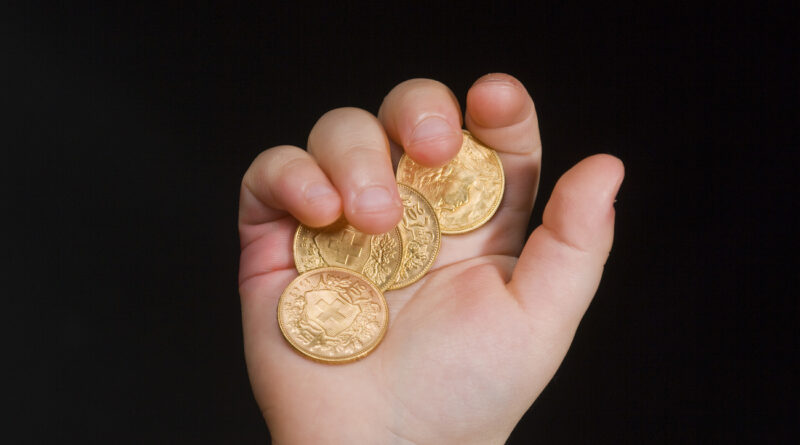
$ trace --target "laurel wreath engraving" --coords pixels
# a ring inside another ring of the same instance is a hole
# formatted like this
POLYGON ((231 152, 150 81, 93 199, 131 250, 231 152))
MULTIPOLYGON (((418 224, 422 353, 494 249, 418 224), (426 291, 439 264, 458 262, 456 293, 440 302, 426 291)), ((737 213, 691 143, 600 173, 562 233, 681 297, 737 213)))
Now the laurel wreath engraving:
POLYGON ((374 283, 384 283, 393 273, 392 264, 397 264, 398 255, 400 251, 397 241, 388 234, 383 234, 378 236, 373 236, 371 242, 371 252, 370 257, 363 269, 363 274, 369 278, 374 283))

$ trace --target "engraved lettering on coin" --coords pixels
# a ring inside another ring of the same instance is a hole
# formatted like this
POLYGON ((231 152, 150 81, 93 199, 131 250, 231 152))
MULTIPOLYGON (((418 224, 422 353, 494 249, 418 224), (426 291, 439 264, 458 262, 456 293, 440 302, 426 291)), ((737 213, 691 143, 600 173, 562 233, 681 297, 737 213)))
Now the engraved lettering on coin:
POLYGON ((367 355, 379 344, 385 333, 388 325, 388 311, 385 299, 379 289, 362 275, 343 268, 326 267, 301 274, 285 289, 278 303, 278 322, 284 337, 300 353, 315 360, 332 363, 338 363, 356 360, 367 355))
POLYGON ((363 274, 381 289, 386 289, 390 283, 394 281, 402 260, 402 240, 397 228, 385 234, 372 235, 361 232, 348 224, 345 219, 341 219, 326 228, 312 228, 302 225, 298 227, 294 241, 294 259, 297 270, 301 273, 318 268, 327 266, 342 267, 363 274))
POLYGON ((500 204, 503 195, 505 183, 502 164, 496 152, 473 137, 468 131, 464 130, 464 135, 461 149, 456 157, 443 167, 437 168, 430 168, 419 165, 404 154, 399 163, 396 177, 398 182, 410 185, 421 193, 432 205, 437 215, 442 234, 454 234, 468 232, 481 226, 493 216, 500 204))
POLYGON ((409 285, 419 280, 432 266, 439 252, 441 237, 438 220, 431 205, 419 192, 404 184, 398 184, 400 195, 404 208, 403 218, 398 226, 403 243, 403 260, 395 282, 390 285, 388 289, 398 289, 409 285))

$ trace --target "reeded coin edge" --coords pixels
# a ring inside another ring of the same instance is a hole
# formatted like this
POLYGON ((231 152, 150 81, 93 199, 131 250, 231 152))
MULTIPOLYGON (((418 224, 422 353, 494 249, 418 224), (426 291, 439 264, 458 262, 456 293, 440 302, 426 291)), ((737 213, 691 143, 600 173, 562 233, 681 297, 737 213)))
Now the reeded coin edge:
MULTIPOLYGON (((398 182, 398 186, 403 186, 407 188, 413 193, 417 195, 431 209, 436 225, 436 229, 440 235, 437 240, 436 247, 431 260, 417 276, 406 280, 406 282, 400 283, 396 278, 386 290, 395 290, 403 288, 415 283, 425 276, 433 265, 438 257, 441 246, 441 226, 435 211, 433 207, 424 195, 413 187, 407 184, 398 182)), ((399 269, 398 272, 395 278, 399 277, 399 269)), ((401 237, 402 239, 402 231, 400 231, 401 237)), ((405 250, 405 240, 403 247, 405 250)), ((402 253, 406 253, 404 249, 402 253)))
POLYGON ((298 250, 297 248, 301 231, 304 226, 302 223, 299 223, 295 232, 293 239, 292 247, 293 261, 295 265, 295 269, 298 271, 299 275, 308 271, 300 271, 300 265, 298 261, 298 250))
POLYGON ((313 269, 299 275, 292 280, 286 287, 279 298, 277 308, 277 317, 279 327, 284 338, 296 352, 305 357, 314 361, 327 364, 341 364, 350 363, 362 359, 372 352, 382 341, 388 329, 389 319, 389 309, 385 297, 378 287, 370 280, 361 274, 345 268, 328 266, 323 268, 313 269), (282 316, 281 305, 289 289, 298 281, 304 278, 307 274, 328 272, 326 271, 340 271, 354 275, 364 280, 376 290, 382 301, 385 314, 383 328, 371 346, 355 355, 341 358, 322 357, 303 350, 293 341, 287 333, 282 316))

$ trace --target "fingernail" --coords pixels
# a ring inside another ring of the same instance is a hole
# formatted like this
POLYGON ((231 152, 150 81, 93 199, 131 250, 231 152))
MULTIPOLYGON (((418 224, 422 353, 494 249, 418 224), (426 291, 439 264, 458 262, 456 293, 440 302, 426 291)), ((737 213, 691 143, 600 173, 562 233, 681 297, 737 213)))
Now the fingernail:
POLYGON ((520 86, 506 75, 498 74, 487 74, 477 80, 474 84, 475 85, 486 83, 487 84, 491 83, 499 85, 504 85, 517 88, 520 86))
POLYGON ((354 203, 354 210, 359 213, 372 213, 381 212, 392 208, 398 206, 399 203, 395 200, 390 192, 386 188, 378 186, 374 186, 362 190, 357 197, 354 203))
POLYGON ((411 136, 410 145, 413 145, 428 141, 447 137, 455 133, 455 132, 448 122, 439 117, 433 116, 425 119, 416 126, 411 136))
POLYGON ((306 187, 304 194, 306 200, 311 203, 318 202, 323 200, 328 199, 336 193, 331 187, 325 184, 321 183, 315 183, 306 187))

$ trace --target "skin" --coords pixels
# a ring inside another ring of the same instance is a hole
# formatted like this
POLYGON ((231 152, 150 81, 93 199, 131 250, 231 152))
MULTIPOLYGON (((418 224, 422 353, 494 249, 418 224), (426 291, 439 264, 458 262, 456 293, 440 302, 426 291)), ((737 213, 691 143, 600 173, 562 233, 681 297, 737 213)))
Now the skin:
POLYGON ((371 234, 389 231, 403 216, 392 165, 402 148, 414 161, 431 166, 443 165, 457 153, 461 142, 461 111, 453 93, 440 82, 419 78, 398 84, 384 100, 377 117, 356 108, 335 109, 323 115, 310 132, 307 152, 297 147, 279 146, 260 153, 244 176, 240 200, 239 228, 242 248, 239 279, 246 359, 253 390, 275 443, 502 443, 554 374, 567 351, 577 327, 598 286, 613 239, 614 212, 613 203, 623 177, 623 163, 610 155, 596 155, 583 160, 561 176, 546 205, 542 224, 526 239, 526 228, 538 184, 541 150, 537 118, 532 99, 519 81, 506 74, 490 74, 478 79, 468 92, 464 125, 477 137, 499 152, 506 175, 506 193, 496 216, 480 229, 463 235, 443 237, 440 255, 430 272, 413 286, 385 293, 390 310, 390 326, 382 344, 365 359, 346 365, 323 365, 301 357, 283 339, 276 320, 276 303, 287 284, 296 276, 292 256, 292 239, 298 220, 313 227, 332 223, 343 213, 354 227, 371 234))

